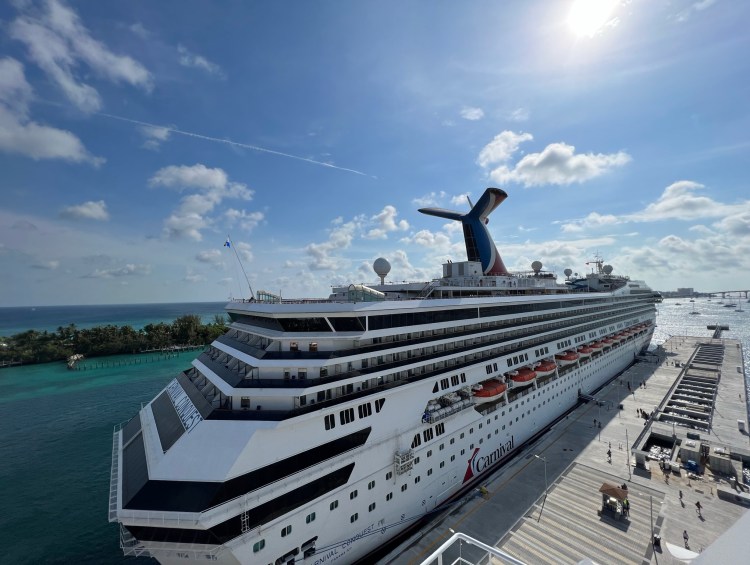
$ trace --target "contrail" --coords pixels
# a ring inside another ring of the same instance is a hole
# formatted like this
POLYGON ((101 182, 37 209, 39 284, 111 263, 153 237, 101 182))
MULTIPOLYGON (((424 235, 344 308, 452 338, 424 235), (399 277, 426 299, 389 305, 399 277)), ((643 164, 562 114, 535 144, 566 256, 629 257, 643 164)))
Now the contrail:
POLYGON ((165 130, 169 132, 199 139, 216 142, 252 150, 294 159, 334 169, 352 173, 363 176, 371 176, 364 172, 349 168, 342 167, 300 156, 269 149, 257 146, 224 139, 218 138, 181 130, 171 127, 158 125, 106 113, 96 112, 96 114, 104 117, 134 124, 165 130))

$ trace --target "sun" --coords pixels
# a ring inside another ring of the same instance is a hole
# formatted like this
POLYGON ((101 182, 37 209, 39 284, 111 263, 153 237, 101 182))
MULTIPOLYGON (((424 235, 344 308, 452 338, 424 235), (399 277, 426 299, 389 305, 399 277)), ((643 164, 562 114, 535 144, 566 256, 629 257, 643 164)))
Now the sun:
POLYGON ((573 32, 580 37, 585 36, 592 37, 598 33, 611 19, 612 14, 619 0, 575 0, 572 5, 569 13, 567 22, 573 32))

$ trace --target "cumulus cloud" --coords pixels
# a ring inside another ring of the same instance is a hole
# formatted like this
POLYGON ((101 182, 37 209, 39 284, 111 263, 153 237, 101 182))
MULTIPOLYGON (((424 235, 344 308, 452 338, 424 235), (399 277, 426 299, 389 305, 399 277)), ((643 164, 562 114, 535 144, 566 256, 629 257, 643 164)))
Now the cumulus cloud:
POLYGON ((209 214, 226 199, 251 200, 255 192, 242 183, 231 182, 225 171, 219 168, 209 168, 202 164, 197 164, 192 166, 168 166, 157 171, 149 181, 149 186, 170 188, 180 191, 197 191, 183 197, 178 208, 164 222, 164 236, 170 238, 186 237, 197 241, 202 241, 202 231, 213 223, 209 214))
POLYGON ((404 243, 410 243, 422 246, 433 250, 444 251, 448 251, 451 245, 451 238, 446 233, 438 232, 433 232, 427 229, 423 229, 407 237, 402 238, 400 241, 404 243))
POLYGON ((82 278, 98 278, 109 279, 122 277, 139 276, 144 276, 150 274, 152 268, 147 264, 126 264, 125 266, 117 268, 107 269, 96 269, 92 272, 83 276, 82 278))
POLYGON ((78 205, 74 205, 66 207, 60 212, 60 216, 65 218, 77 220, 90 220, 105 221, 109 219, 109 214, 107 210, 106 203, 102 200, 97 201, 88 201, 78 205))
POLYGON ((243 209, 241 210, 230 208, 224 214, 225 217, 229 226, 239 225, 240 228, 249 232, 253 230, 259 223, 265 219, 264 213, 259 211, 248 212, 243 209))
POLYGON ((387 232, 400 231, 406 231, 409 227, 408 221, 404 220, 396 221, 396 217, 398 213, 395 207, 387 204, 381 212, 370 219, 377 225, 368 231, 366 237, 370 239, 387 239, 387 232))
POLYGON ((186 274, 183 279, 184 282, 193 283, 205 282, 206 278, 204 275, 192 272, 190 269, 186 274))
POLYGON ((92 156, 85 148, 80 139, 70 132, 40 124, 30 119, 29 106, 34 91, 26 80, 23 65, 17 60, 3 57, 0 61, 0 151, 18 154, 37 160, 44 159, 59 159, 74 162, 86 162, 97 166, 104 162, 104 159, 92 156))
POLYGON ((631 158, 627 153, 621 151, 613 154, 576 154, 574 146, 563 143, 552 143, 539 153, 527 154, 513 166, 501 165, 490 172, 490 178, 500 184, 511 182, 522 184, 526 187, 546 185, 566 185, 585 182, 608 172, 614 168, 622 166, 630 162, 631 158))
POLYGON ((149 91, 152 84, 152 77, 145 67, 130 57, 116 54, 109 50, 105 44, 93 38, 76 13, 64 3, 57 0, 48 0, 39 8, 32 2, 20 4, 23 13, 9 25, 9 33, 12 38, 21 42, 26 46, 29 58, 36 63, 76 107, 85 112, 95 112, 100 110, 102 105, 101 98, 97 90, 80 79, 80 67, 85 65, 97 75, 115 83, 124 82, 149 91))
POLYGON ((484 112, 481 108, 475 107, 465 107, 461 110, 460 114, 462 118, 471 121, 476 121, 482 119, 484 116, 484 112))
POLYGON ((708 197, 697 195, 696 191, 704 189, 704 185, 691 181, 683 180, 674 183, 667 187, 657 201, 648 205, 643 211, 627 216, 630 221, 653 221, 669 219, 690 220, 700 218, 717 217, 736 212, 736 208, 715 201, 708 197))
POLYGON ((422 207, 437 206, 447 195, 445 191, 441 191, 437 192, 433 191, 420 197, 412 199, 412 202, 414 205, 422 207))
POLYGON ((332 222, 335 227, 330 230, 328 240, 321 243, 312 243, 306 246, 305 251, 309 258, 308 267, 313 270, 334 270, 342 268, 349 265, 349 261, 341 257, 337 253, 350 247, 362 218, 357 218, 349 222, 344 223, 342 218, 337 218, 332 222))
POLYGON ((471 192, 466 192, 461 194, 453 196, 450 200, 451 204, 455 206, 461 206, 468 205, 469 200, 467 199, 471 197, 471 192))
POLYGON ((608 214, 604 215, 592 211, 589 215, 582 219, 563 222, 561 228, 563 232, 579 232, 589 228, 594 228, 604 226, 611 226, 619 223, 623 221, 616 216, 608 214))
POLYGON ((196 256, 196 260, 200 262, 210 264, 217 265, 222 263, 222 252, 217 249, 212 249, 199 252, 196 256))
POLYGON ((486 168, 493 164, 500 163, 508 161, 517 150, 521 143, 532 140, 533 136, 528 133, 516 133, 507 129, 499 134, 481 150, 477 162, 481 167, 486 168))
POLYGON ((203 56, 192 53, 183 45, 178 45, 179 63, 183 66, 188 67, 197 68, 210 74, 221 77, 225 76, 223 71, 220 66, 210 61, 203 56))
POLYGON ((139 128, 141 133, 145 139, 142 146, 147 149, 154 150, 158 150, 162 143, 168 141, 171 131, 171 129, 167 127, 145 126, 140 126, 139 128))

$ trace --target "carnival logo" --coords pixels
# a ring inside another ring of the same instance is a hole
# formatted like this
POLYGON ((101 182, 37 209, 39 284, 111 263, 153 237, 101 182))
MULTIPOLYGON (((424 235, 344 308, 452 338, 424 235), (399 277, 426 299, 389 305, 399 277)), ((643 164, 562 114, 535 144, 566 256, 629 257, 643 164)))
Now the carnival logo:
POLYGON ((506 442, 502 444, 496 449, 485 456, 478 456, 481 448, 475 448, 474 452, 469 460, 463 482, 465 483, 503 459, 510 454, 514 447, 514 437, 512 436, 506 442))

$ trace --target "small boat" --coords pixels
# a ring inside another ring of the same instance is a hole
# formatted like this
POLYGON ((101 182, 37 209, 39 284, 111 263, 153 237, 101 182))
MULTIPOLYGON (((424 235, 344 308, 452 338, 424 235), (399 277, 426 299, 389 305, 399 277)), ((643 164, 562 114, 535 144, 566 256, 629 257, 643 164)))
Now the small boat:
POLYGON ((594 351, 594 348, 589 346, 584 346, 582 347, 581 347, 577 350, 579 355, 581 359, 585 359, 591 356, 591 355, 594 351))
POLYGON ((497 379, 489 379, 481 383, 478 388, 472 387, 472 392, 476 402, 481 403, 492 401, 496 399, 500 396, 505 393, 508 386, 497 379))
POLYGON ((546 376, 555 372, 557 365, 552 361, 548 360, 544 360, 535 365, 533 369, 539 377, 546 376))
POLYGON ((588 347, 596 351, 600 351, 604 346, 604 344, 600 342, 594 342, 590 344, 589 343, 588 347))
POLYGON ((555 359, 559 366, 564 366, 569 365, 575 363, 579 357, 578 353, 571 351, 567 351, 555 355, 555 359))
POLYGON ((523 367, 509 373, 508 374, 511 380, 515 383, 523 383, 533 381, 537 375, 535 371, 529 367, 523 367))

